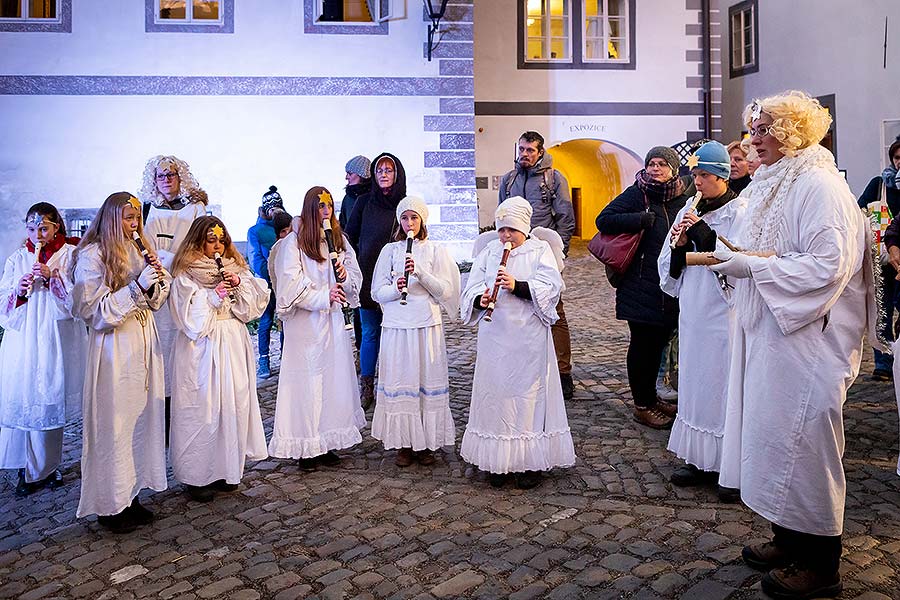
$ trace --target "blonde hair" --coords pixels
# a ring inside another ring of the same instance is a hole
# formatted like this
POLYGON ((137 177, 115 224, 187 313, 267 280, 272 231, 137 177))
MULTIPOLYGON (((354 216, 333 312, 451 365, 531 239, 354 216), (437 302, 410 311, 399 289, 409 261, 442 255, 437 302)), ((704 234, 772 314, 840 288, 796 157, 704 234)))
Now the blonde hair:
POLYGON ((770 134, 782 144, 778 151, 787 156, 794 156, 798 151, 819 143, 827 133, 832 121, 830 114, 816 99, 801 91, 789 90, 777 95, 755 100, 743 110, 743 121, 749 130, 756 112, 756 119, 762 113, 767 113, 774 121, 769 127, 770 134))
MULTIPOLYGON (((118 192, 109 196, 104 202, 78 246, 74 252, 70 273, 73 277, 82 250, 92 244, 98 244, 100 251, 100 258, 106 270, 104 282, 114 292, 130 282, 131 278, 128 255, 132 248, 132 240, 126 237, 123 227, 123 215, 126 206, 134 207, 130 200, 137 198, 127 192, 118 192)), ((152 247, 144 235, 142 219, 139 218, 137 231, 147 249, 152 247)))
POLYGON ((221 227, 223 231, 222 243, 224 247, 223 256, 234 260, 237 267, 242 268, 247 268, 247 264, 240 252, 238 252, 224 223, 218 217, 210 215, 200 217, 193 221, 183 241, 175 254, 172 265, 172 275, 174 276, 185 270, 195 261, 204 256, 203 246, 207 239, 207 235, 210 229, 217 225, 221 227))
POLYGON ((163 170, 168 167, 172 167, 178 174, 180 185, 178 196, 190 198, 192 202, 208 203, 207 195, 200 187, 197 181, 191 172, 188 163, 172 155, 157 155, 149 160, 144 169, 141 187, 139 191, 139 198, 145 203, 149 202, 157 205, 165 199, 157 188, 156 179, 157 168, 163 170))
POLYGON ((747 152, 747 148, 745 148, 741 140, 736 140, 729 143, 726 147, 726 149, 729 155, 730 155, 733 150, 738 149, 746 158, 747 152))

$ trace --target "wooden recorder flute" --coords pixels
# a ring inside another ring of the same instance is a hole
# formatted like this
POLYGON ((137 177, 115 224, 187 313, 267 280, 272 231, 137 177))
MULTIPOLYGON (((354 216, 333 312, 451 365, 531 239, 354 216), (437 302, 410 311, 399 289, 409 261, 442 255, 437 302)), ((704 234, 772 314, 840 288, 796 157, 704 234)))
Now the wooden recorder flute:
MULTIPOLYGON (((330 218, 322 220, 322 224, 336 283, 343 283, 344 279, 339 276, 338 271, 338 255, 335 246, 331 222, 330 218)), ((344 301, 341 306, 344 322, 344 330, 353 330, 353 311, 348 302, 344 301)))
MULTIPOLYGON (((144 245, 139 233, 135 230, 132 234, 132 237, 136 244, 147 265, 152 265, 148 251, 144 245)), ((157 269, 157 281, 161 288, 165 288, 165 282, 161 274, 159 269, 157 269)))
MULTIPOLYGON (((40 264, 40 254, 43 244, 42 242, 38 241, 35 245, 35 260, 34 265, 40 264)), ((34 285, 34 278, 33 278, 25 294, 26 298, 31 297, 33 291, 34 285)))
MULTIPOLYGON (((401 291, 401 295, 399 303, 406 306, 407 302, 409 279, 412 273, 404 268, 404 276, 405 284, 401 291)), ((412 258, 412 250, 414 235, 413 231, 409 230, 407 233, 407 243, 406 248, 405 261, 412 258)))
MULTIPOLYGON (((702 192, 697 191, 695 195, 692 200, 690 207, 685 214, 692 213, 696 212, 697 207, 699 203, 702 198, 702 192)), ((679 235, 670 240, 670 248, 673 249, 676 247, 679 235)), ((681 232, 684 233, 684 231, 681 232)))
MULTIPOLYGON (((215 261, 220 275, 225 282, 225 274, 223 262, 220 253, 216 252, 214 256, 215 261)), ((237 301, 235 295, 232 289, 229 287, 228 298, 233 302, 237 301)))
MULTIPOLYGON (((495 284, 484 316, 484 320, 489 322, 492 321, 492 316, 500 287, 500 284, 495 281, 495 284)), ((498 269, 498 275, 499 277, 500 269, 505 269, 512 247, 511 242, 505 242, 501 259, 498 269)))

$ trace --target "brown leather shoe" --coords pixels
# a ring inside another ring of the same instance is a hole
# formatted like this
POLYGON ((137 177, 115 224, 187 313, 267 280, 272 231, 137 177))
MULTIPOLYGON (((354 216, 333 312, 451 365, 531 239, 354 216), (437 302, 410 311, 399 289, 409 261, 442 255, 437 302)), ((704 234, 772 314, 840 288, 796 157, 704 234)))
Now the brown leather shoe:
POLYGON ((635 421, 643 425, 656 429, 671 429, 673 422, 673 418, 660 412, 655 407, 645 408, 634 407, 633 413, 633 417, 635 421))
POLYGON ((818 598, 838 596, 842 590, 842 584, 839 572, 825 574, 794 565, 793 565, 785 568, 773 569, 764 576, 761 582, 763 591, 771 597, 785 600, 818 598))
POLYGON ((427 466, 433 465, 435 462, 435 456, 433 451, 429 449, 424 449, 426 450, 419 451, 415 453, 415 457, 417 461, 420 465, 427 466))
POLYGON ((369 409, 375 402, 374 376, 360 376, 360 387, 361 405, 364 411, 369 409))
POLYGON ((402 467, 407 467, 411 465, 413 461, 413 452, 411 448, 401 448, 397 453, 395 460, 395 465, 402 467))
POLYGON ((742 550, 742 558, 747 565, 754 569, 762 571, 767 571, 777 568, 786 567, 791 561, 789 554, 785 551, 778 547, 772 542, 745 546, 742 550))
POLYGON ((654 408, 665 415, 674 419, 677 413, 677 403, 674 403, 658 398, 654 408))

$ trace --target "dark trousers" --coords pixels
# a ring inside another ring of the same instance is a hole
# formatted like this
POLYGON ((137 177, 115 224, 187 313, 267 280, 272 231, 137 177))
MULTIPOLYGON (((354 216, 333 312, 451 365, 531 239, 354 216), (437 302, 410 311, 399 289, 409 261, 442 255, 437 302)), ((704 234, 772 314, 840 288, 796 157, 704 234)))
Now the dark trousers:
POLYGON ((799 565, 824 574, 838 573, 842 548, 841 536, 824 536, 794 531, 772 523, 773 536, 773 543, 780 549, 788 553, 799 565))
MULTIPOLYGON (((269 356, 269 351, 271 330, 274 324, 275 306, 275 296, 274 292, 270 292, 270 298, 265 310, 259 319, 258 334, 258 347, 260 356, 269 356)), ((283 330, 280 337, 282 349, 284 342, 283 330)))
POLYGON ((571 357, 571 344, 569 328, 564 310, 562 298, 560 298, 556 308, 559 318, 557 322, 551 326, 551 333, 553 341, 560 374, 570 374, 572 370, 571 357))
POLYGON ((662 354, 674 331, 675 326, 652 325, 628 321, 630 332, 630 340, 626 360, 628 379, 635 405, 639 408, 648 408, 656 404, 656 382, 662 354))
MULTIPOLYGON (((891 341, 895 339, 894 334, 893 319, 895 306, 897 302, 898 283, 895 278, 897 273, 889 263, 882 266, 883 300, 884 307, 887 313, 882 334, 885 339, 891 341)), ((874 347, 874 369, 891 372, 893 364, 893 355, 884 353, 878 349, 874 347)))

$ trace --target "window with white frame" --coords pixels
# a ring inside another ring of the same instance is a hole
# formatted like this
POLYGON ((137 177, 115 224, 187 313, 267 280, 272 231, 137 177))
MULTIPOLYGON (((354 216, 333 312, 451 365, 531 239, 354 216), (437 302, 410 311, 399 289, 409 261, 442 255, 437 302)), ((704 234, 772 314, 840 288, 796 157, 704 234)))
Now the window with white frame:
POLYGON ((527 37, 525 58, 526 62, 549 62, 556 61, 567 62, 571 61, 571 33, 572 25, 571 4, 570 0, 526 0, 525 29, 527 37))
POLYGON ((156 19, 156 24, 164 24, 221 25, 223 21, 223 13, 220 0, 155 0, 157 4, 156 19))
POLYGON ((21 22, 37 21, 42 22, 55 22, 59 20, 61 11, 59 5, 60 0, 0 0, 0 19, 21 22))
POLYGON ((729 35, 731 47, 730 58, 730 74, 732 78, 758 71, 758 35, 757 0, 746 0, 729 7, 729 35))
POLYGON ((624 0, 582 0, 583 4, 584 26, 583 60, 591 62, 613 62, 618 61, 627 62, 629 58, 629 27, 628 2, 624 0))
POLYGON ((636 0, 518 0, 518 16, 520 25, 517 34, 519 69, 631 69, 636 68, 635 53, 635 12, 636 0))
POLYGON ((314 0, 314 18, 316 23, 321 24, 374 24, 390 18, 390 3, 377 0, 314 0))

